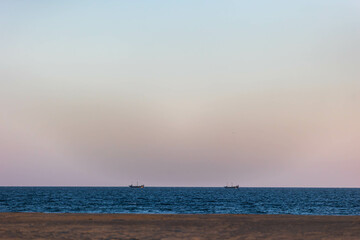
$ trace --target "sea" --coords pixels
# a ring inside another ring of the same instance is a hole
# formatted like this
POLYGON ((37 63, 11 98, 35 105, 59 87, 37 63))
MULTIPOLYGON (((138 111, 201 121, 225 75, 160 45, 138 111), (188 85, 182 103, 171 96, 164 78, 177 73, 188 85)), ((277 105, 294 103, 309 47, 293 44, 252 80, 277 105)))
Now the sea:
POLYGON ((134 189, 127 187, 0 187, 0 212, 32 212, 55 213, 123 213, 146 214, 282 214, 305 215, 360 215, 360 188, 248 188, 230 189, 211 187, 146 187, 142 189, 134 189))

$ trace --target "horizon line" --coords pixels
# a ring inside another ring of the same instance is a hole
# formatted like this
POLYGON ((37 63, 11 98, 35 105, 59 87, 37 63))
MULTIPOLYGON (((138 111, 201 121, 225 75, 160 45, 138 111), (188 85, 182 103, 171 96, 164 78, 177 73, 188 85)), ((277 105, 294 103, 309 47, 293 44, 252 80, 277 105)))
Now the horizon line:
MULTIPOLYGON (((77 185, 79 186, 73 185, 0 185, 0 187, 90 187, 88 188, 95 187, 102 187, 106 188, 107 187, 109 188, 114 187, 123 188, 127 188, 130 186, 128 185, 123 186, 117 185, 119 186, 113 185, 108 186, 98 185, 77 185)), ((318 186, 240 186, 239 184, 239 188, 360 188, 360 186, 357 187, 353 186, 354 187, 348 186, 318 186)), ((145 188, 224 188, 224 186, 164 186, 152 185, 146 186, 145 184, 145 188)))

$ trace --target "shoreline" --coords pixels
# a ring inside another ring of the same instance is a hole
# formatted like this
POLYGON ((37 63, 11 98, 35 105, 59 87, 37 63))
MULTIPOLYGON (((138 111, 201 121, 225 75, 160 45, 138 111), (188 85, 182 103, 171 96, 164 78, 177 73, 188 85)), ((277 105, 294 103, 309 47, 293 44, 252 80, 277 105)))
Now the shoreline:
POLYGON ((101 213, 97 214, 89 213, 22 213, 0 212, 0 239, 31 239, 35 238, 56 239, 323 239, 359 239, 360 233, 360 216, 301 215, 243 214, 111 214, 101 213))
POLYGON ((282 214, 272 213, 261 213, 257 214, 251 213, 106 213, 86 212, 0 212, 0 216, 3 214, 41 214, 68 215, 100 215, 98 216, 105 215, 142 215, 146 216, 147 215, 151 215, 176 216, 223 216, 221 215, 228 216, 255 216, 253 217, 260 216, 277 216, 281 217, 292 216, 297 217, 295 216, 304 217, 359 217, 360 219, 360 215, 335 215, 303 214, 286 214, 280 213, 282 214))

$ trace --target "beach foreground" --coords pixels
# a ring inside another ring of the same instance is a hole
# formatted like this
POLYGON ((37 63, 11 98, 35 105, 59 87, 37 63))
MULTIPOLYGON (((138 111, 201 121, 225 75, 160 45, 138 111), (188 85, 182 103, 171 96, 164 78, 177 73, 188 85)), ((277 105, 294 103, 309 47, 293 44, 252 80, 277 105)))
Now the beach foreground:
POLYGON ((0 213, 0 239, 126 239, 131 240, 140 239, 360 239, 360 216, 307 216, 285 215, 168 215, 126 214, 62 214, 30 213, 0 213))

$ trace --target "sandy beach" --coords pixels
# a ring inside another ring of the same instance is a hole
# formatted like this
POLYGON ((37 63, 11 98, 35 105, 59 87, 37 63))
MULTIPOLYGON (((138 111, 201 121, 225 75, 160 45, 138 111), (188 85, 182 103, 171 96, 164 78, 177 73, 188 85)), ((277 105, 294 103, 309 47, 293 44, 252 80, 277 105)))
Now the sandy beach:
POLYGON ((0 213, 0 239, 125 239, 129 240, 142 239, 318 239, 360 239, 360 216, 306 216, 284 215, 155 215, 133 214, 56 214, 34 213, 0 213))

